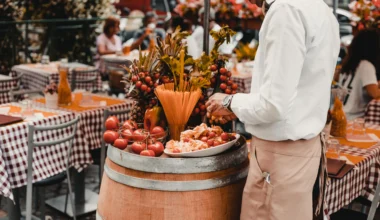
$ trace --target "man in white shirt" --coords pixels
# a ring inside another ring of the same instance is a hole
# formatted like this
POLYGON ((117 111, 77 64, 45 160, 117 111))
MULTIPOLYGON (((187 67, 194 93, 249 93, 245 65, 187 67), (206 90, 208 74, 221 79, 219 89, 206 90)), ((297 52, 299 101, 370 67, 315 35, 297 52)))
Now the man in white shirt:
POLYGON ((270 7, 263 22, 260 32, 260 44, 255 61, 255 66, 250 94, 237 94, 233 96, 222 94, 217 94, 210 98, 207 104, 208 110, 212 115, 222 116, 229 120, 237 117, 246 125, 246 130, 253 135, 250 168, 243 196, 241 220, 309 220, 313 218, 312 197, 312 190, 320 169, 319 175, 320 191, 316 214, 321 210, 324 181, 325 161, 320 134, 324 127, 329 106, 331 84, 339 51, 339 27, 336 19, 327 5, 321 0, 273 0, 264 4, 264 9, 270 7))

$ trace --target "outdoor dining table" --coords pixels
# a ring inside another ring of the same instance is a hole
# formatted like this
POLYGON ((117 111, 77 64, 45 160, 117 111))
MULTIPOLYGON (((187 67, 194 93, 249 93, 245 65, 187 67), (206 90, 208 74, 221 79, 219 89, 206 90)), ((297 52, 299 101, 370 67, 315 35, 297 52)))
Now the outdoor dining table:
MULTIPOLYGON (((60 64, 60 62, 52 62, 48 64, 25 64, 17 65, 12 68, 12 71, 16 72, 18 75, 22 74, 21 81, 24 88, 29 89, 39 89, 43 90, 49 84, 51 79, 58 84, 59 80, 59 76, 58 67, 60 64)), ((79 82, 76 88, 79 89, 97 90, 101 90, 102 88, 101 76, 98 74, 96 85, 88 83, 83 83, 79 82)), ((87 68, 92 67, 88 65, 75 62, 65 64, 70 70, 68 75, 69 81, 71 78, 72 70, 76 68, 87 68)), ((81 75, 76 78, 81 79, 85 79, 92 76, 81 75)))
MULTIPOLYGON (((73 93, 72 101, 73 99, 72 105, 59 107, 59 110, 69 112, 80 116, 80 125, 77 129, 82 131, 82 138, 86 144, 79 147, 84 148, 88 151, 101 148, 104 117, 104 110, 108 109, 112 111, 117 111, 126 110, 132 108, 133 102, 132 100, 118 99, 102 95, 92 94, 88 97, 89 94, 79 92, 73 93), (87 99, 87 103, 83 102, 87 99), (89 102, 88 100, 93 100, 89 102)), ((75 189, 76 211, 77 216, 96 211, 97 206, 97 193, 84 189, 84 175, 83 172, 76 175, 75 179, 76 185, 75 189)), ((65 195, 47 200, 47 204, 63 212, 64 209, 65 195)), ((36 105, 43 107, 45 104, 45 98, 34 99, 36 105)), ((129 118, 129 114, 123 114, 118 116, 118 117, 121 122, 129 118)), ((68 215, 73 215, 69 211, 68 215)))
MULTIPOLYGON (((325 201, 327 205, 325 212, 331 214, 338 211, 345 206, 349 204, 358 197, 361 196, 371 201, 373 199, 377 184, 379 183, 380 173, 380 143, 377 139, 372 142, 350 142, 343 138, 337 138, 340 143, 340 152, 341 156, 344 156, 354 164, 355 164, 355 168, 345 175, 343 178, 339 179, 330 178, 330 182, 327 188, 325 201)), ((372 133, 379 137, 380 137, 380 126, 367 123, 366 128, 367 133, 372 133)))
MULTIPOLYGON (((9 219, 20 219, 20 208, 18 202, 18 189, 27 184, 27 162, 28 140, 28 122, 40 126, 44 126, 59 124, 71 121, 75 118, 75 114, 73 113, 56 110, 33 107, 33 113, 22 122, 12 124, 0 127, 0 194, 10 199, 8 203, 8 215, 9 219)), ((39 181, 55 175, 62 172, 66 169, 65 159, 68 152, 67 142, 53 147, 45 148, 36 148, 33 155, 34 159, 33 164, 33 182, 39 181)), ((83 137, 83 129, 78 129, 75 137, 70 160, 71 167, 78 171, 82 170, 93 161, 89 149, 82 146, 86 146, 86 141, 83 137)), ((36 133, 37 141, 51 141, 57 138, 62 138, 71 133, 71 128, 59 131, 41 131, 36 133)), ((16 116, 21 116, 23 106, 17 103, 11 103, 0 106, 0 113, 16 116)))

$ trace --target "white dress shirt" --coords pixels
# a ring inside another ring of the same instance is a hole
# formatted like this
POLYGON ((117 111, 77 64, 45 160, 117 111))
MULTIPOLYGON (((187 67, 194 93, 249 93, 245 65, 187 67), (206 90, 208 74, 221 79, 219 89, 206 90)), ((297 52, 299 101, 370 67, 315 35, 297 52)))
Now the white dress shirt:
POLYGON ((322 0, 276 0, 271 6, 263 22, 260 32, 260 44, 255 61, 250 94, 236 94, 233 98, 231 105, 232 110, 241 121, 245 123, 246 130, 256 137, 266 140, 274 141, 310 139, 318 135, 325 126, 330 100, 330 94, 331 84, 338 56, 340 44, 338 23, 331 10, 322 0))

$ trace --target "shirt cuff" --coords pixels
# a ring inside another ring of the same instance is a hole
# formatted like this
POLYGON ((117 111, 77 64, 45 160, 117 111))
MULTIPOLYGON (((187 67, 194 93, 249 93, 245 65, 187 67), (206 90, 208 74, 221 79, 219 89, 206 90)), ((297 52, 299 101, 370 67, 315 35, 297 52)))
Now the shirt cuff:
POLYGON ((249 124, 254 124, 258 123, 259 120, 254 117, 257 117, 256 111, 257 109, 255 108, 259 107, 259 97, 253 94, 246 94, 240 93, 234 95, 231 104, 231 108, 234 113, 239 119, 240 121, 245 122, 249 124))

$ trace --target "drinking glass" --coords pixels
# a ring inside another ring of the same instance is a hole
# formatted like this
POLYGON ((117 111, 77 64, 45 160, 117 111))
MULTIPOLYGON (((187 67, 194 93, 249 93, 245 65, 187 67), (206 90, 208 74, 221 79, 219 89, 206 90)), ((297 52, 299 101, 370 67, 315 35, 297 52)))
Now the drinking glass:
POLYGON ((43 55, 41 59, 41 64, 49 64, 50 62, 50 57, 47 55, 43 55))
POLYGON ((366 131, 365 133, 365 120, 362 118, 358 118, 354 119, 352 132, 354 136, 361 136, 365 135, 366 131))
POLYGON ((327 152, 329 155, 329 157, 335 159, 339 159, 340 157, 340 145, 338 140, 336 139, 329 139, 327 142, 327 152))
POLYGON ((33 104, 32 100, 27 99, 20 101, 21 107, 21 116, 24 117, 30 117, 34 115, 33 106, 33 104))

